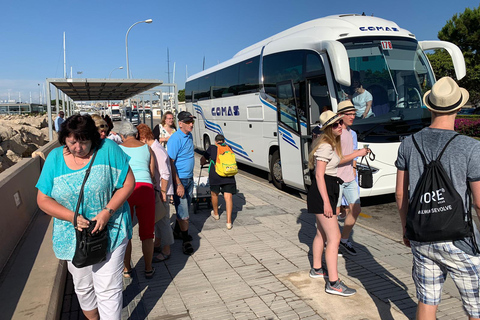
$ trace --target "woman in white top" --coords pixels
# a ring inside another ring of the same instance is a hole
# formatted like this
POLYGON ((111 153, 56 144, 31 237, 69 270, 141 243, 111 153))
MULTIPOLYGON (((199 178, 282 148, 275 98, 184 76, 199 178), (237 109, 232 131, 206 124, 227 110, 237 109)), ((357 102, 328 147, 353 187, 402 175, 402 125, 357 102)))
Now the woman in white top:
POLYGON ((337 168, 342 157, 341 148, 341 138, 343 121, 342 119, 343 115, 338 115, 331 111, 325 111, 320 116, 320 121, 322 128, 322 133, 317 139, 313 141, 311 150, 309 156, 309 168, 314 171, 312 183, 308 191, 307 202, 308 212, 316 215, 317 232, 312 245, 313 263, 313 267, 310 271, 310 277, 315 278, 329 278, 326 281, 326 293, 348 296, 355 294, 355 290, 347 287, 338 277, 337 265, 338 255, 338 251, 341 235, 339 230, 336 213, 336 206, 339 195, 339 187, 342 182, 337 176, 337 168), (327 268, 322 267, 322 257, 325 244, 326 243, 325 257, 327 268))
POLYGON ((159 140, 160 144, 165 148, 166 148, 169 137, 176 131, 176 127, 174 121, 174 116, 172 112, 168 111, 163 114, 161 121, 159 140))

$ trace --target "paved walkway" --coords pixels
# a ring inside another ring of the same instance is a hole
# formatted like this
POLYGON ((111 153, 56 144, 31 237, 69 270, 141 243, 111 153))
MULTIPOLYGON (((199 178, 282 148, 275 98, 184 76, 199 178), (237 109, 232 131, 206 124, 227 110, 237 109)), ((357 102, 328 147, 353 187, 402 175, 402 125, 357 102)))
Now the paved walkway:
MULTIPOLYGON (((416 305, 415 290, 411 276, 411 251, 398 242, 368 230, 368 219, 360 218, 359 222, 365 226, 357 225, 352 236, 358 252, 357 256, 345 255, 339 258, 339 277, 359 292, 355 295, 347 298, 329 295, 324 292, 324 279, 311 279, 308 275, 311 263, 311 245, 315 232, 314 216, 306 212, 306 205, 304 201, 239 175, 236 182, 239 192, 234 198, 234 221, 232 230, 226 230, 224 214, 218 222, 212 219, 207 209, 191 215, 190 231, 196 251, 190 258, 181 252, 181 242, 177 240, 172 249, 172 256, 167 262, 156 264, 156 273, 152 281, 144 278, 144 266, 137 226, 134 231, 133 247, 134 279, 125 282, 123 319, 222 319, 412 319, 415 315, 416 305)), ((465 319, 466 315, 463 310, 456 289, 450 279, 446 284, 437 319, 465 319)), ((78 303, 72 289, 71 281, 68 281, 62 313, 63 319, 77 319, 79 315, 78 303)))

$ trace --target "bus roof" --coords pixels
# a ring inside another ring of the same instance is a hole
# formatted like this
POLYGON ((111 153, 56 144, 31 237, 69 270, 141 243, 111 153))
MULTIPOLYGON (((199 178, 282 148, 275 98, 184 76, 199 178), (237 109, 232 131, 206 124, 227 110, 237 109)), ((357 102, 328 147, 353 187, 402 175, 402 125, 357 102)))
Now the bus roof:
MULTIPOLYGON (((261 53, 262 48, 269 44, 280 42, 286 45, 285 48, 289 45, 294 45, 298 46, 299 41, 305 41, 306 45, 305 48, 312 48, 312 42, 308 40, 314 39, 314 41, 347 39, 347 38, 369 36, 389 36, 415 38, 415 36, 407 30, 401 28, 394 22, 377 17, 354 14, 344 14, 340 15, 333 15, 312 20, 298 25, 281 32, 254 44, 240 51, 231 59, 189 77, 186 81, 190 81, 215 71, 258 55, 261 53)), ((283 51, 278 50, 279 46, 275 46, 278 51, 283 51)))

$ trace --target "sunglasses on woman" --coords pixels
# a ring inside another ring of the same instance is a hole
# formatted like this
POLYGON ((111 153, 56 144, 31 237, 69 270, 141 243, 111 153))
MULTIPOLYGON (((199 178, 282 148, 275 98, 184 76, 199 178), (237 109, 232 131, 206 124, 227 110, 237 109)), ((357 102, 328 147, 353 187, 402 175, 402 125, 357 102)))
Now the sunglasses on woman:
POLYGON ((109 127, 106 125, 102 124, 98 126, 97 125, 97 129, 106 129, 109 127))
POLYGON ((332 125, 332 129, 336 129, 339 127, 337 126, 342 126, 344 122, 342 121, 344 120, 339 120, 339 121, 335 123, 332 125))

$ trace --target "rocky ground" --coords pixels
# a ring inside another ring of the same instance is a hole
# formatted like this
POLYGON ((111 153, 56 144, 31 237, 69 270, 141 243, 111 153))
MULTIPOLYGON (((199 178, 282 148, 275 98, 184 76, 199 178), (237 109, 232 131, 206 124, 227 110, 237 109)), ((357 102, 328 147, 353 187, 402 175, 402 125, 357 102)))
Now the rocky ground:
MULTIPOLYGON (((40 147, 48 143, 48 122, 47 115, 0 115, 0 173, 12 166, 23 158, 30 157, 32 153, 40 147)), ((56 134, 54 131, 54 139, 56 139, 56 134)))

